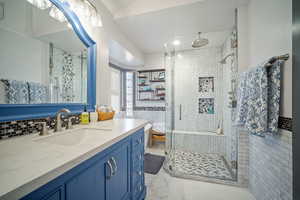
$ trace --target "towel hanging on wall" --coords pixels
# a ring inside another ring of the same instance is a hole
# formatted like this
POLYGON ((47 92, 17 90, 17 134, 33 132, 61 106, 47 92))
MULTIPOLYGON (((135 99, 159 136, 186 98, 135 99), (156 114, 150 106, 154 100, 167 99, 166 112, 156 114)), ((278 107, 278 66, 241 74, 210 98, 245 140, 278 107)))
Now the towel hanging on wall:
POLYGON ((277 133, 278 129, 278 124, 280 101, 280 97, 281 67, 285 61, 278 59, 280 60, 273 61, 270 66, 270 60, 266 63, 260 65, 244 73, 240 77, 238 92, 238 99, 237 111, 236 124, 245 128, 251 133, 260 136, 264 137, 266 133, 277 133))

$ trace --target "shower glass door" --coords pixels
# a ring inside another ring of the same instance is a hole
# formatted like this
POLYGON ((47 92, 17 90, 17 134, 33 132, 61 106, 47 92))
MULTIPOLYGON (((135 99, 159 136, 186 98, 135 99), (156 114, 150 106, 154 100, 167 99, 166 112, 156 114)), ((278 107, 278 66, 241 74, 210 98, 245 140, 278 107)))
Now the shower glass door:
POLYGON ((236 135, 231 127, 232 108, 228 108, 228 93, 232 92, 231 83, 231 66, 234 62, 225 65, 218 63, 222 58, 222 53, 221 48, 204 48, 197 50, 192 50, 177 52, 173 51, 165 54, 166 80, 166 139, 166 148, 167 160, 164 167, 170 173, 175 176, 200 180, 206 179, 231 180, 236 180, 236 164, 237 160, 236 149, 236 135))

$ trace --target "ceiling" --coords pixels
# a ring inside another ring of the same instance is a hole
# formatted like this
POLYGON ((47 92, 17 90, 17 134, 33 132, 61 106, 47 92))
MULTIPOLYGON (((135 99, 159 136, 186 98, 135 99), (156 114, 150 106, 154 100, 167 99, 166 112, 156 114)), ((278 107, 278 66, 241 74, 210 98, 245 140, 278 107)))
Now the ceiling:
POLYGON ((110 11, 112 14, 117 12, 122 9, 127 8, 128 5, 130 5, 136 1, 137 0, 102 0, 102 1, 105 5, 110 11))
MULTIPOLYGON (((189 49, 193 40, 199 31, 204 32, 203 36, 210 40, 210 46, 217 46, 222 44, 234 26, 235 9, 241 5, 246 4, 249 0, 206 0, 196 1, 186 0, 187 4, 164 9, 159 9, 156 4, 156 11, 153 11, 141 14, 137 14, 133 11, 124 17, 115 18, 116 22, 120 27, 123 33, 145 54, 162 52, 164 43, 170 43, 175 39, 179 39, 182 44, 180 48, 183 49, 189 49)), ((136 3, 144 0, 102 0, 110 2, 109 8, 114 14, 114 12, 126 9, 136 3)), ((183 0, 171 0, 178 3, 183 0)))
POLYGON ((55 47, 59 48, 70 53, 76 54, 82 52, 82 51, 87 49, 84 45, 80 40, 76 34, 71 30, 65 30, 67 31, 62 31, 49 34, 41 36, 38 39, 48 43, 53 43, 55 47))
POLYGON ((202 2, 207 0, 102 0, 102 1, 110 11, 113 14, 114 18, 122 18, 128 16, 139 15, 151 12, 169 8, 178 6, 185 5, 197 2, 202 2))
POLYGON ((144 63, 141 63, 141 61, 133 57, 133 55, 126 49, 117 42, 113 40, 110 40, 109 43, 109 54, 110 62, 114 64, 119 66, 123 66, 124 68, 128 68, 133 67, 140 66, 144 63))

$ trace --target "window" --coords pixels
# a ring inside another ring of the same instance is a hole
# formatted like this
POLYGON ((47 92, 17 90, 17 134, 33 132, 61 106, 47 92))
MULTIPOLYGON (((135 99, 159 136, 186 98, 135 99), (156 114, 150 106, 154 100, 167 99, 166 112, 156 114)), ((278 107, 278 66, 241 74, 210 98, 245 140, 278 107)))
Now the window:
POLYGON ((135 73, 132 71, 126 70, 112 64, 110 64, 111 68, 111 105, 117 112, 121 111, 125 111, 127 117, 133 117, 133 111, 135 96, 135 91, 134 93, 135 87, 135 73))
POLYGON ((120 106, 121 90, 121 71, 113 68, 111 68, 111 105, 116 112, 118 112, 122 109, 120 109, 121 105, 120 106))

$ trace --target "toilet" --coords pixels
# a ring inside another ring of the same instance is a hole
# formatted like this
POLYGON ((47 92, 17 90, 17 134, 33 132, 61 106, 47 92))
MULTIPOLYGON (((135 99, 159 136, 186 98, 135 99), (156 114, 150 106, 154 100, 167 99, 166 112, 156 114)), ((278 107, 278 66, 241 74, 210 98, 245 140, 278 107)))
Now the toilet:
POLYGON ((149 133, 152 127, 152 125, 153 124, 149 123, 144 127, 144 131, 145 137, 144 136, 145 140, 144 138, 145 146, 146 149, 148 147, 149 137, 149 133))

